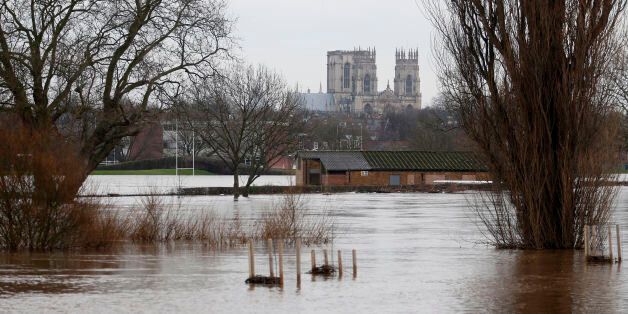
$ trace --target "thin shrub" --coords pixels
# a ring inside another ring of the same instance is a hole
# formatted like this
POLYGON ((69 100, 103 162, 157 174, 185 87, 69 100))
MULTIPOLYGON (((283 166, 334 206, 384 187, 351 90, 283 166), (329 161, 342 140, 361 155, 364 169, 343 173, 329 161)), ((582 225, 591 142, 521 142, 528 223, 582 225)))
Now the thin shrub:
POLYGON ((180 203, 168 205, 162 197, 152 195, 141 198, 139 204, 132 209, 129 218, 131 222, 129 232, 129 239, 136 243, 152 244, 173 241, 196 241, 215 246, 232 246, 246 242, 249 236, 243 230, 238 216, 231 219, 220 216, 211 210, 203 210, 199 213, 191 213, 183 209, 180 203))
POLYGON ((317 215, 313 214, 311 210, 306 207, 301 194, 287 193, 283 198, 280 203, 276 205, 268 212, 263 215, 258 226, 258 232, 257 237, 261 239, 291 239, 302 238, 305 244, 311 244, 326 243, 332 241, 333 220, 327 211, 317 215))
POLYGON ((52 130, 35 130, 13 125, 9 127, 6 121, 0 124, 0 248, 13 251, 22 249, 37 250, 66 249, 91 245, 101 246, 112 241, 105 237, 119 232, 107 230, 114 223, 105 223, 101 216, 102 207, 98 204, 87 200, 77 201, 76 196, 85 176, 85 164, 80 157, 77 148, 64 140, 52 130), (100 237, 87 237, 93 227, 101 230, 100 237))

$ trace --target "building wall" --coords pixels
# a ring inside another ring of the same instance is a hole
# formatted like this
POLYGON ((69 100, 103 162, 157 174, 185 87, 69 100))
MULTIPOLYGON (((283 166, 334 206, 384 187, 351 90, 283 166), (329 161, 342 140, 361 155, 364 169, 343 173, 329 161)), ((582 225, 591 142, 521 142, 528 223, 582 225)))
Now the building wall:
MULTIPOLYGON (((309 160, 297 159, 296 182, 296 186, 310 185, 308 174, 311 170, 316 170, 321 171, 321 164, 319 160, 309 160)), ((321 175, 321 183, 324 183, 324 179, 321 175)))
MULTIPOLYGON (((348 171, 343 173, 335 173, 327 174, 323 173, 321 181, 323 185, 340 185, 363 186, 389 186, 391 175, 399 175, 401 185, 429 185, 434 184, 434 181, 441 180, 473 181, 478 180, 488 180, 488 174, 480 172, 475 172, 471 173, 467 172, 425 172, 403 171, 370 171, 366 172, 360 171, 348 171)), ((298 182, 303 182, 297 178, 297 185, 302 185, 298 182)))

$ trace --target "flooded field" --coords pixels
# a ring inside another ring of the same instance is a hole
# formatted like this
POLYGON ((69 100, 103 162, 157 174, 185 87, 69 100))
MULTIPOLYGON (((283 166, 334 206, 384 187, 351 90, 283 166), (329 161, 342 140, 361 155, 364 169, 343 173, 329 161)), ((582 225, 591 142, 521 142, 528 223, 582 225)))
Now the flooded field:
MULTIPOLYGON (((348 193, 331 195, 305 195, 305 203, 317 213, 328 211, 334 216, 336 237, 332 249, 343 249, 345 265, 350 264, 350 249, 357 249, 359 271, 356 279, 346 273, 344 278, 323 279, 304 275, 301 289, 296 288, 294 249, 287 247, 285 288, 250 287, 243 283, 248 274, 246 248, 216 251, 199 244, 175 244, 152 247, 127 246, 115 252, 94 252, 87 254, 0 254, 0 312, 114 312, 307 313, 458 312, 462 311, 529 312, 628 312, 628 276, 625 265, 584 265, 581 252, 561 251, 546 252, 496 250, 480 243, 483 239, 476 225, 475 217, 466 204, 472 193, 442 194, 364 194, 348 193)), ((226 215, 238 214, 244 219, 253 219, 278 200, 277 196, 256 195, 234 203, 230 196, 192 197, 183 199, 168 196, 167 201, 181 204, 191 211, 210 207, 226 215)), ((628 205, 628 188, 620 190, 614 219, 624 227, 624 243, 628 243, 628 205)), ((258 244, 256 264, 257 273, 268 273, 266 249, 258 244)), ((118 211, 137 202, 133 197, 111 198, 118 211)), ((309 248, 304 248, 302 269, 309 268, 309 248)))
MULTIPOLYGON (((150 193, 173 193, 179 188, 206 187, 229 187, 233 186, 233 176, 229 175, 210 175, 188 176, 156 175, 93 175, 88 177, 84 185, 86 194, 105 194, 114 193, 124 195, 150 193)), ((278 186, 293 186, 295 181, 294 176, 280 175, 268 175, 260 177, 254 181, 253 186, 260 186, 269 185, 278 186)), ((249 176, 239 176, 240 185, 244 186, 249 176)))

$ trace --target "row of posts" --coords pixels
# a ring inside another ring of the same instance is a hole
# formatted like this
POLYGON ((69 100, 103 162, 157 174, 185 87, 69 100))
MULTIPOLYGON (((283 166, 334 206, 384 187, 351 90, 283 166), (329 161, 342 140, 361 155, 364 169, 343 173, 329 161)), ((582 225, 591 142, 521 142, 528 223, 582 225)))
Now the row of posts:
MULTIPOLYGON (((297 282, 297 286, 300 287, 301 281, 301 239, 296 239, 295 244, 296 262, 297 282)), ((284 280, 283 261, 284 241, 278 241, 278 261, 279 281, 281 286, 283 286, 284 280)), ((255 277, 255 262, 253 241, 249 240, 249 278, 255 277)), ((273 251, 273 243, 272 239, 267 239, 270 278, 275 278, 274 268, 273 251)), ((353 277, 357 277, 357 257, 356 250, 352 249, 352 263, 353 277)), ((343 274, 342 256, 341 250, 337 250, 338 258, 338 274, 341 278, 343 274)), ((313 271, 316 267, 316 259, 315 250, 311 250, 311 265, 313 271)), ((324 265, 329 265, 328 260, 328 251, 324 249, 324 265)))
MULTIPOLYGON (((603 252, 599 252, 597 248, 600 246, 600 242, 602 237, 603 230, 600 230, 599 226, 594 226, 584 225, 584 240, 585 258, 592 256, 594 257, 603 255, 603 252), (591 245, 593 245, 593 250, 591 250, 591 245)), ((622 258, 621 239, 620 226, 615 224, 616 233, 617 255, 617 261, 621 262, 622 258)), ((608 248, 610 261, 613 262, 614 260, 612 236, 612 226, 608 224, 607 229, 608 248)))

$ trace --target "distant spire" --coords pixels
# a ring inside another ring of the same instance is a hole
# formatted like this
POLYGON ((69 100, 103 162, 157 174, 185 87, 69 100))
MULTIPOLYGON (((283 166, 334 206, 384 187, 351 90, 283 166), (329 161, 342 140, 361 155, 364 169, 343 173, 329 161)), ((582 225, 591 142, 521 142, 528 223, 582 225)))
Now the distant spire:
POLYGON ((387 85, 387 89, 390 89, 390 84, 388 83, 390 83, 388 79, 387 85))
POLYGON ((320 82, 319 91, 319 93, 322 93, 322 82, 320 82))
POLYGON ((299 88, 298 81, 296 83, 296 87, 295 87, 297 94, 299 92, 299 88))

